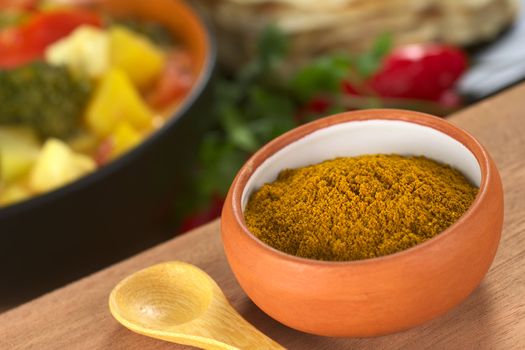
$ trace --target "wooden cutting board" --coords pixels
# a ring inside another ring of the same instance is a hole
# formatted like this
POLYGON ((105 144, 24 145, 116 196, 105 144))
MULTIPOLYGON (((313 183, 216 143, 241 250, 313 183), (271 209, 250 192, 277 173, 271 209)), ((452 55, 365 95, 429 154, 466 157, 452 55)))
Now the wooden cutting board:
POLYGON ((308 335, 285 327, 264 314, 245 295, 235 280, 228 266, 221 246, 218 221, 197 229, 26 304, 0 315, 0 349, 185 349, 186 347, 171 344, 137 335, 124 328, 111 317, 107 304, 109 292, 118 281, 137 270, 162 261, 181 260, 194 264, 208 272, 219 284, 235 308, 251 323, 286 347, 292 349, 365 349, 475 349, 480 350, 525 349, 525 83, 514 88, 454 115, 449 120, 470 132, 484 144, 495 160, 501 172, 505 193, 505 221, 502 241, 494 263, 482 284, 467 300, 447 314, 414 329, 391 335, 365 339, 331 338, 308 335))

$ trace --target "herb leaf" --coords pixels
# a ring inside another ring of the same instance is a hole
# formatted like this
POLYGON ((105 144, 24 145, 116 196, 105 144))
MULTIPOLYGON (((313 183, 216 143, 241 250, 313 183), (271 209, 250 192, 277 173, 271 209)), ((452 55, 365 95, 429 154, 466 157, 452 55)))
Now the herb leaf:
POLYGON ((332 56, 325 56, 321 57, 310 64, 302 68, 291 80, 291 88, 298 98, 304 101, 308 100, 320 92, 338 92, 344 79, 348 77, 351 61, 349 57, 344 55, 334 55, 332 56))
POLYGON ((240 111, 232 105, 228 108, 223 110, 221 114, 221 124, 232 144, 242 150, 248 152, 252 152, 256 150, 259 145, 253 132, 244 121, 240 111))
POLYGON ((355 66, 361 78, 368 78, 378 71, 382 64, 384 58, 391 50, 393 41, 391 33, 384 33, 378 37, 373 46, 371 50, 357 57, 355 61, 355 66))
POLYGON ((259 55, 259 61, 264 68, 269 68, 282 60, 288 52, 288 41, 284 33, 272 24, 264 29, 258 41, 257 47, 259 55))

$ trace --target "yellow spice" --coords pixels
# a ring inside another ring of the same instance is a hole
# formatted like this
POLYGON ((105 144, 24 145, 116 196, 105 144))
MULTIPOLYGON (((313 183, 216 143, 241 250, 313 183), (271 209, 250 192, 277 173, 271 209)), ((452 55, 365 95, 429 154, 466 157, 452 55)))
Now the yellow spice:
POLYGON ((365 156, 339 158, 303 168, 283 170, 273 183, 267 184, 251 195, 245 211, 245 220, 248 227, 257 237, 267 244, 286 253, 302 257, 321 260, 341 261, 365 259, 391 254, 411 247, 437 235, 457 220, 470 206, 478 191, 460 172, 448 166, 424 157, 407 157, 396 155, 363 155, 365 156))

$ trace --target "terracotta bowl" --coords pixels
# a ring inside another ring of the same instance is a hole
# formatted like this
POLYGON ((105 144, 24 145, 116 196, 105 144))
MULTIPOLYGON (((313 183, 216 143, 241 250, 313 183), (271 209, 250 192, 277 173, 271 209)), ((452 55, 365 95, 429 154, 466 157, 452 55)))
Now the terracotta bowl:
POLYGON ((463 130, 442 119, 421 113, 398 110, 367 110, 345 113, 322 119, 297 128, 270 142, 253 155, 238 173, 230 189, 222 214, 222 238, 228 261, 240 285, 257 306, 273 318, 288 326, 302 331, 325 336, 374 336, 406 329, 422 323, 446 312, 462 301, 477 287, 492 263, 501 235, 503 216, 503 197, 501 180, 493 160, 477 140, 463 130), (394 153, 408 155, 423 155, 448 164, 458 169, 473 183, 479 186, 480 191, 470 208, 457 222, 435 237, 421 244, 401 252, 379 258, 345 262, 330 262, 299 258, 276 250, 257 239, 246 227, 243 216, 243 210, 251 193, 265 183, 273 181, 282 169, 299 167, 340 156, 352 156, 375 153, 394 153))

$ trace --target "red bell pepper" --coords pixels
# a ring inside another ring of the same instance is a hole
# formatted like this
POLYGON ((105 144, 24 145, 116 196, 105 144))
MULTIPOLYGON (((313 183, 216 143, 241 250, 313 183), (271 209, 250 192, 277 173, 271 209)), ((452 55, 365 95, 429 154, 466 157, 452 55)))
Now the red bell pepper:
POLYGON ((180 227, 180 232, 185 232, 192 229, 202 225, 220 216, 225 200, 226 199, 222 197, 217 195, 211 199, 209 204, 207 208, 203 210, 192 214, 184 218, 180 227))
POLYGON ((375 95, 380 97, 405 98, 440 101, 446 93, 446 99, 450 99, 450 92, 457 80, 467 68, 467 59, 464 53, 455 47, 439 44, 415 44, 394 49, 385 59, 380 69, 368 79, 363 82, 345 82, 344 89, 346 93, 360 95, 375 95))

